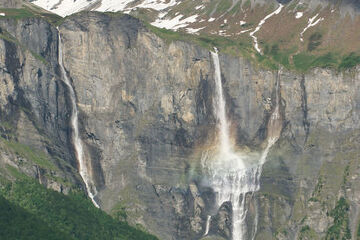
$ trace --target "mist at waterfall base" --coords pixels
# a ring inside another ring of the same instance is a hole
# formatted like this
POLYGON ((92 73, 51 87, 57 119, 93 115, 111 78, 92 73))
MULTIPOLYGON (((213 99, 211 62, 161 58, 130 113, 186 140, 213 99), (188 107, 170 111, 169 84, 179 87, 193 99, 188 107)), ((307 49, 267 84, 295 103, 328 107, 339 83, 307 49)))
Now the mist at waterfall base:
MULTIPOLYGON (((215 89, 215 95, 213 99, 213 103, 217 122, 217 130, 218 140, 215 150, 208 151, 204 151, 202 155, 201 164, 206 173, 203 181, 207 182, 208 186, 212 188, 216 196, 216 208, 219 209, 224 202, 231 202, 232 208, 232 239, 237 240, 250 239, 254 237, 256 233, 257 218, 254 222, 254 230, 251 235, 247 234, 246 223, 245 219, 247 214, 246 201, 246 194, 258 191, 260 187, 260 178, 263 164, 265 163, 267 155, 272 145, 276 142, 277 138, 273 137, 268 138, 265 149, 261 152, 243 153, 238 150, 233 142, 229 133, 230 129, 230 123, 227 118, 226 113, 226 103, 223 92, 219 57, 216 48, 215 52, 211 52, 214 67, 215 89)), ((212 230, 207 228, 210 224, 211 216, 208 216, 207 222, 206 236, 212 230)), ((278 114, 278 108, 276 114, 278 114)))

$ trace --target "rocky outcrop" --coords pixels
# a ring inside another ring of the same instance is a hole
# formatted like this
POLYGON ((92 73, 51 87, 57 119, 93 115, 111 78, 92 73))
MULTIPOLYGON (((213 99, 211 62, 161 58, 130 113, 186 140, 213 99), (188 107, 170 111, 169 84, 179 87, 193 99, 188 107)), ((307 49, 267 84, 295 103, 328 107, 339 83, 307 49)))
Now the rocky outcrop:
POLYGON ((0 22, 1 37, 0 42, 1 66, 0 103, 1 149, 2 157, 0 162, 4 170, 9 165, 39 179, 43 183, 58 190, 68 189, 68 183, 81 184, 77 172, 77 166, 69 138, 68 122, 70 109, 66 89, 58 75, 57 64, 57 31, 46 22, 36 18, 19 20, 7 19, 0 22), (64 180, 60 185, 56 180, 60 178, 64 180))
POLYGON ((0 4, 0 8, 20 8, 22 4, 22 0, 3 0, 0 4))
MULTIPOLYGON (((231 205, 225 203, 219 210, 214 207, 215 195, 201 174, 201 157, 214 143, 216 124, 213 109, 214 81, 213 64, 208 50, 185 42, 169 42, 154 35, 138 20, 127 15, 111 15, 96 13, 80 13, 65 19, 59 28, 62 36, 64 65, 75 91, 79 113, 79 125, 86 160, 98 192, 96 198, 101 208, 112 214, 123 208, 130 223, 143 225, 162 239, 200 239, 205 234, 207 215, 213 215, 209 234, 203 239, 229 238, 231 230, 231 205)), ((259 239, 318 239, 332 233, 330 228, 338 222, 333 212, 342 196, 350 206, 344 213, 350 221, 341 225, 341 231, 350 231, 355 239, 358 224, 359 202, 358 172, 359 162, 359 136, 360 68, 340 73, 325 69, 316 69, 304 75, 286 71, 280 73, 281 111, 284 124, 280 139, 271 149, 261 179, 261 190, 248 199, 248 230, 259 239)), ((49 179, 48 175, 64 177, 72 183, 83 186, 76 171, 77 165, 70 137, 70 124, 71 105, 66 87, 61 80, 57 61, 58 47, 56 28, 39 19, 31 18, 19 21, 1 20, 0 25, 3 33, 14 37, 13 42, 7 38, 0 40, 0 61, 2 72, 0 91, 1 135, 4 140, 1 153, 11 157, 1 158, 1 165, 9 164, 34 176, 45 176, 42 181, 49 179), (43 153, 56 168, 52 171, 36 164, 21 165, 21 156, 7 147, 8 142, 17 142, 43 153)), ((227 115, 232 122, 231 132, 240 150, 247 152, 261 151, 267 135, 269 118, 275 105, 277 73, 257 68, 244 58, 220 55, 224 93, 227 105, 227 115)))

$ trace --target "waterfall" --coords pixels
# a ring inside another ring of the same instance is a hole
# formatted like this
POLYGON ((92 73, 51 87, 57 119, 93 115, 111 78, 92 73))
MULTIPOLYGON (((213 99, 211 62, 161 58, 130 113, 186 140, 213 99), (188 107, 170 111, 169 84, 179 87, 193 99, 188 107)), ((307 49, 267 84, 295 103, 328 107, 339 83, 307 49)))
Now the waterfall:
POLYGON ((96 202, 94 198, 97 193, 96 189, 92 181, 86 164, 84 160, 84 155, 82 141, 79 135, 78 120, 78 111, 76 101, 75 93, 70 81, 65 70, 63 63, 63 58, 62 45, 61 36, 58 28, 58 60, 62 76, 63 76, 63 81, 67 86, 69 90, 72 106, 71 122, 72 132, 72 139, 74 146, 76 156, 79 166, 79 172, 85 184, 88 195, 96 207, 99 208, 99 206, 96 202))
MULTIPOLYGON (((232 205, 232 240, 241 240, 245 239, 247 230, 245 221, 247 213, 246 202, 248 193, 252 193, 259 190, 260 186, 260 179, 262 166, 265 162, 269 151, 272 145, 277 141, 278 137, 272 137, 277 131, 268 134, 267 145, 261 154, 250 155, 235 151, 235 145, 232 143, 230 135, 230 124, 226 115, 226 103, 223 92, 220 65, 217 48, 211 54, 215 70, 214 72, 215 86, 214 107, 217 121, 218 145, 217 153, 210 157, 209 154, 204 154, 202 161, 203 168, 207 170, 209 183, 216 195, 216 202, 218 209, 225 202, 230 201, 232 205)), ((277 98, 277 104, 270 118, 268 126, 279 126, 278 121, 281 117, 277 98)), ((210 229, 206 229, 207 234, 210 229)), ((257 233, 254 230, 254 235, 257 233)))
POLYGON ((219 128, 220 138, 220 150, 222 154, 225 154, 230 152, 230 145, 229 128, 227 119, 226 114, 226 104, 223 93, 222 84, 220 65, 219 59, 218 56, 217 50, 215 47, 215 52, 211 52, 214 64, 215 72, 216 93, 215 97, 216 107, 215 105, 216 116, 218 120, 219 124, 218 123, 219 128))
POLYGON ((208 235, 210 228, 211 219, 211 215, 208 215, 207 218, 205 231, 204 236, 208 235))

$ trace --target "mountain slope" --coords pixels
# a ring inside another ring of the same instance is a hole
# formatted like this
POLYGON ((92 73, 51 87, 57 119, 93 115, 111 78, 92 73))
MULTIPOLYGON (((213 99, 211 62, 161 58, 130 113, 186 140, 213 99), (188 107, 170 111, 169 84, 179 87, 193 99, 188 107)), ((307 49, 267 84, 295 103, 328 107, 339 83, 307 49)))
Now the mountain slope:
MULTIPOLYGON (((216 193, 209 185, 202 164, 202 158, 214 150, 217 138, 217 125, 215 95, 214 61, 209 52, 213 46, 220 46, 219 61, 226 114, 229 120, 231 140, 236 146, 236 150, 255 157, 263 150, 275 104, 279 102, 279 113, 284 121, 280 139, 270 150, 260 180, 260 190, 253 194, 246 194, 246 222, 249 238, 253 236, 258 240, 279 239, 333 239, 356 237, 359 224, 360 195, 359 176, 360 110, 360 70, 356 53, 338 57, 345 62, 335 69, 323 68, 308 69, 308 63, 318 59, 310 54, 298 53, 293 56, 282 54, 280 45, 270 44, 266 55, 260 35, 274 19, 285 12, 286 6, 280 12, 269 17, 255 35, 265 55, 260 55, 253 46, 253 37, 243 42, 215 35, 187 35, 154 27, 126 14, 116 13, 82 12, 54 22, 40 14, 34 14, 28 9, 2 9, 6 16, 0 18, 0 121, 0 177, 14 181, 24 173, 45 186, 71 195, 65 199, 52 194, 69 205, 91 207, 81 199, 77 204, 71 202, 73 189, 87 192, 81 178, 71 136, 71 120, 72 106, 69 92, 59 68, 59 33, 62 40, 63 64, 74 91, 79 112, 79 135, 83 143, 84 156, 98 193, 95 198, 101 208, 114 216, 127 219, 130 224, 139 224, 163 239, 230 239, 232 206, 227 202, 218 209, 215 205, 216 193), (262 67, 268 56, 288 64, 293 64, 307 70, 302 73, 287 69, 277 71, 262 67)), ((30 184, 30 192, 20 187, 4 195, 16 201, 37 189, 30 184)), ((96 209, 92 208, 82 213, 96 220, 79 219, 97 227, 96 209)), ((259 16, 259 21, 278 9, 278 5, 268 6, 262 1, 268 10, 259 16)), ((321 66, 333 56, 325 55, 315 63, 321 66)), ((49 211, 56 221, 55 215, 64 216, 57 209, 49 211)), ((320 38, 316 34, 312 39, 315 47, 320 38)), ((29 201, 31 209, 38 203, 29 201)), ((317 27, 326 20, 319 21, 317 27)))
POLYGON ((12 183, 5 184, 5 186, 1 186, 0 207, 0 223, 1 227, 0 234, 0 239, 104 239, 135 239, 142 240, 158 239, 153 236, 142 232, 130 226, 123 222, 119 222, 95 207, 86 197, 83 193, 71 193, 67 196, 52 190, 48 190, 33 180, 25 178, 12 183))
POLYGON ((0 195, 0 237, 3 239, 65 239, 72 239, 71 237, 61 232, 57 232, 37 216, 28 212, 24 209, 15 204, 10 202, 0 195))
MULTIPOLYGON (((220 36, 242 44, 241 48, 248 48, 247 53, 253 57, 264 55, 274 63, 268 65, 280 64, 290 69, 295 69, 299 71, 305 71, 315 66, 339 68, 345 58, 360 55, 360 34, 357 28, 360 24, 359 4, 355 1, 321 1, 315 0, 299 1, 295 0, 282 2, 253 0, 245 1, 231 0, 193 1, 189 0, 181 1, 134 1, 130 0, 118 1, 103 0, 99 1, 70 1, 38 0, 33 2, 38 5, 62 16, 69 15, 82 10, 105 11, 115 12, 121 11, 140 18, 156 27, 170 29, 176 31, 210 37, 220 36)), ((238 55, 241 50, 233 50, 238 55)), ((259 56, 257 61, 262 61, 259 56)))

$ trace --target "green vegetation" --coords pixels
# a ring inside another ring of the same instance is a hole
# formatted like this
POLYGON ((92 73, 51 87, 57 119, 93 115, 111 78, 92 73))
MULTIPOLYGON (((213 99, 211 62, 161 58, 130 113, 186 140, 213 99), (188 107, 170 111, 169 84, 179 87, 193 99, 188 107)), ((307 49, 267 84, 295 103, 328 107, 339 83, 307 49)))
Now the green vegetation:
POLYGON ((232 4, 232 1, 226 0, 222 0, 218 3, 217 7, 216 12, 217 13, 221 14, 224 13, 231 8, 232 4))
POLYGON ((314 50, 319 46, 321 45, 322 34, 321 34, 317 32, 316 32, 310 36, 308 46, 308 51, 310 51, 310 52, 314 50))
POLYGON ((50 12, 48 12, 41 8, 33 4, 25 2, 22 8, 18 9, 0 8, 0 12, 5 13, 5 16, 0 16, 0 19, 7 18, 18 20, 23 18, 38 17, 43 19, 50 23, 50 24, 57 25, 57 22, 61 20, 63 18, 59 16, 50 12))
POLYGON ((313 194, 313 196, 321 195, 320 194, 324 185, 323 177, 321 176, 318 177, 317 186, 316 184, 313 194))
POLYGON ((11 18, 18 19, 32 17, 36 16, 32 13, 34 12, 28 11, 30 10, 26 8, 18 9, 14 9, 0 8, 0 12, 5 13, 5 16, 0 16, 0 20, 2 18, 11 18))
POLYGON ((16 179, 25 179, 28 177, 23 173, 18 171, 15 167, 8 165, 6 165, 6 169, 10 174, 10 175, 16 179))
POLYGON ((56 240, 69 239, 74 239, 67 234, 53 229, 45 222, 41 219, 22 208, 17 205, 10 202, 0 195, 0 239, 21 239, 25 240, 29 239, 52 239, 56 240))
POLYGON ((243 7, 244 9, 252 7, 251 6, 251 0, 246 0, 243 5, 243 7))
POLYGON ((0 239, 101 239, 121 239, 123 240, 130 239, 144 240, 157 238, 130 226, 125 222, 120 222, 93 206, 90 200, 82 192, 72 192, 67 196, 52 190, 48 190, 30 178, 26 178, 13 183, 9 183, 1 187, 0 206, 0 239))
POLYGON ((228 14, 233 15, 234 15, 240 12, 241 11, 241 7, 242 1, 238 1, 234 7, 228 12, 228 14))
POLYGON ((342 186, 345 187, 346 183, 347 185, 349 174, 350 176, 350 165, 347 165, 345 168, 344 173, 342 186))
MULTIPOLYGON (((321 55, 310 54, 309 52, 303 52, 293 55, 296 52, 297 48, 285 49, 280 49, 279 44, 275 43, 271 45, 265 44, 264 49, 264 55, 260 54, 254 51, 252 43, 244 39, 235 40, 219 36, 211 36, 203 34, 197 35, 188 34, 181 32, 175 32, 170 30, 157 28, 148 23, 144 23, 150 30, 168 43, 175 41, 182 41, 191 42, 211 50, 215 47, 219 48, 224 53, 236 56, 242 56, 259 65, 267 69, 275 70, 279 69, 280 64, 281 65, 290 70, 295 70, 301 72, 305 72, 315 67, 336 69, 340 71, 354 67, 358 64, 360 64, 360 55, 353 53, 342 58, 339 54, 331 52, 321 55), (293 61, 290 61, 291 57, 293 61)), ((319 32, 310 36, 310 42, 308 47, 311 51, 315 49, 320 45, 321 35, 319 32)))
POLYGON ((220 36, 211 36, 203 34, 197 35, 188 34, 181 32, 176 32, 162 28, 158 28, 151 25, 147 23, 145 23, 148 29, 164 40, 168 43, 175 41, 180 41, 191 42, 198 45, 203 47, 212 51, 215 46, 222 52, 230 55, 237 56, 241 56, 246 58, 256 64, 265 67, 265 68, 274 70, 278 69, 279 64, 271 58, 265 55, 261 55, 253 50, 252 43, 242 39, 234 40, 220 36))
POLYGON ((308 239, 314 240, 319 239, 315 231, 312 229, 307 225, 301 228, 300 233, 298 238, 299 240, 308 239))
POLYGON ((355 53, 352 53, 346 56, 341 59, 340 55, 330 52, 326 54, 319 56, 303 53, 298 54, 293 57, 294 61, 295 68, 300 71, 304 72, 312 68, 318 67, 325 68, 331 68, 336 69, 340 71, 352 68, 359 64, 360 64, 360 56, 355 53))
POLYGON ((296 48, 281 51, 278 43, 276 43, 271 46, 270 46, 266 44, 264 48, 264 55, 266 55, 273 60, 276 64, 280 64, 284 66, 285 68, 289 69, 293 68, 292 67, 289 60, 291 54, 295 53, 296 52, 296 48))
POLYGON ((120 221, 128 222, 127 221, 127 217, 128 217, 126 212, 126 208, 123 206, 121 202, 120 202, 115 205, 115 206, 111 211, 111 216, 112 216, 116 219, 120 221))
POLYGON ((153 26, 148 23, 144 23, 147 27, 147 28, 158 36, 163 39, 168 43, 175 41, 180 41, 191 42, 201 46, 210 50, 211 50, 215 47, 221 48, 222 52, 227 53, 233 55, 239 55, 240 53, 245 54, 249 56, 250 51, 254 51, 250 48, 251 44, 241 40, 236 41, 231 39, 219 36, 198 35, 188 34, 181 32, 176 32, 162 28, 158 28, 153 26))
POLYGON ((341 240, 351 239, 351 234, 349 226, 349 205, 344 197, 341 197, 338 201, 334 209, 330 212, 330 216, 334 218, 334 220, 333 225, 328 229, 325 240, 334 240, 343 239, 341 240))
POLYGON ((360 64, 360 55, 357 54, 353 52, 348 55, 343 57, 339 66, 339 70, 343 70, 352 68, 359 64, 360 64))
POLYGON ((295 69, 301 71, 301 72, 305 72, 312 68, 318 67, 325 68, 337 68, 338 63, 338 59, 334 53, 329 52, 329 53, 320 56, 312 55, 305 53, 300 53, 296 55, 293 56, 294 63, 295 69))
POLYGON ((57 169, 55 165, 48 158, 45 153, 42 152, 38 150, 32 148, 26 145, 13 141, 8 141, 4 139, 0 138, 5 145, 9 150, 14 152, 16 154, 26 159, 43 168, 51 170, 55 170, 57 169))

